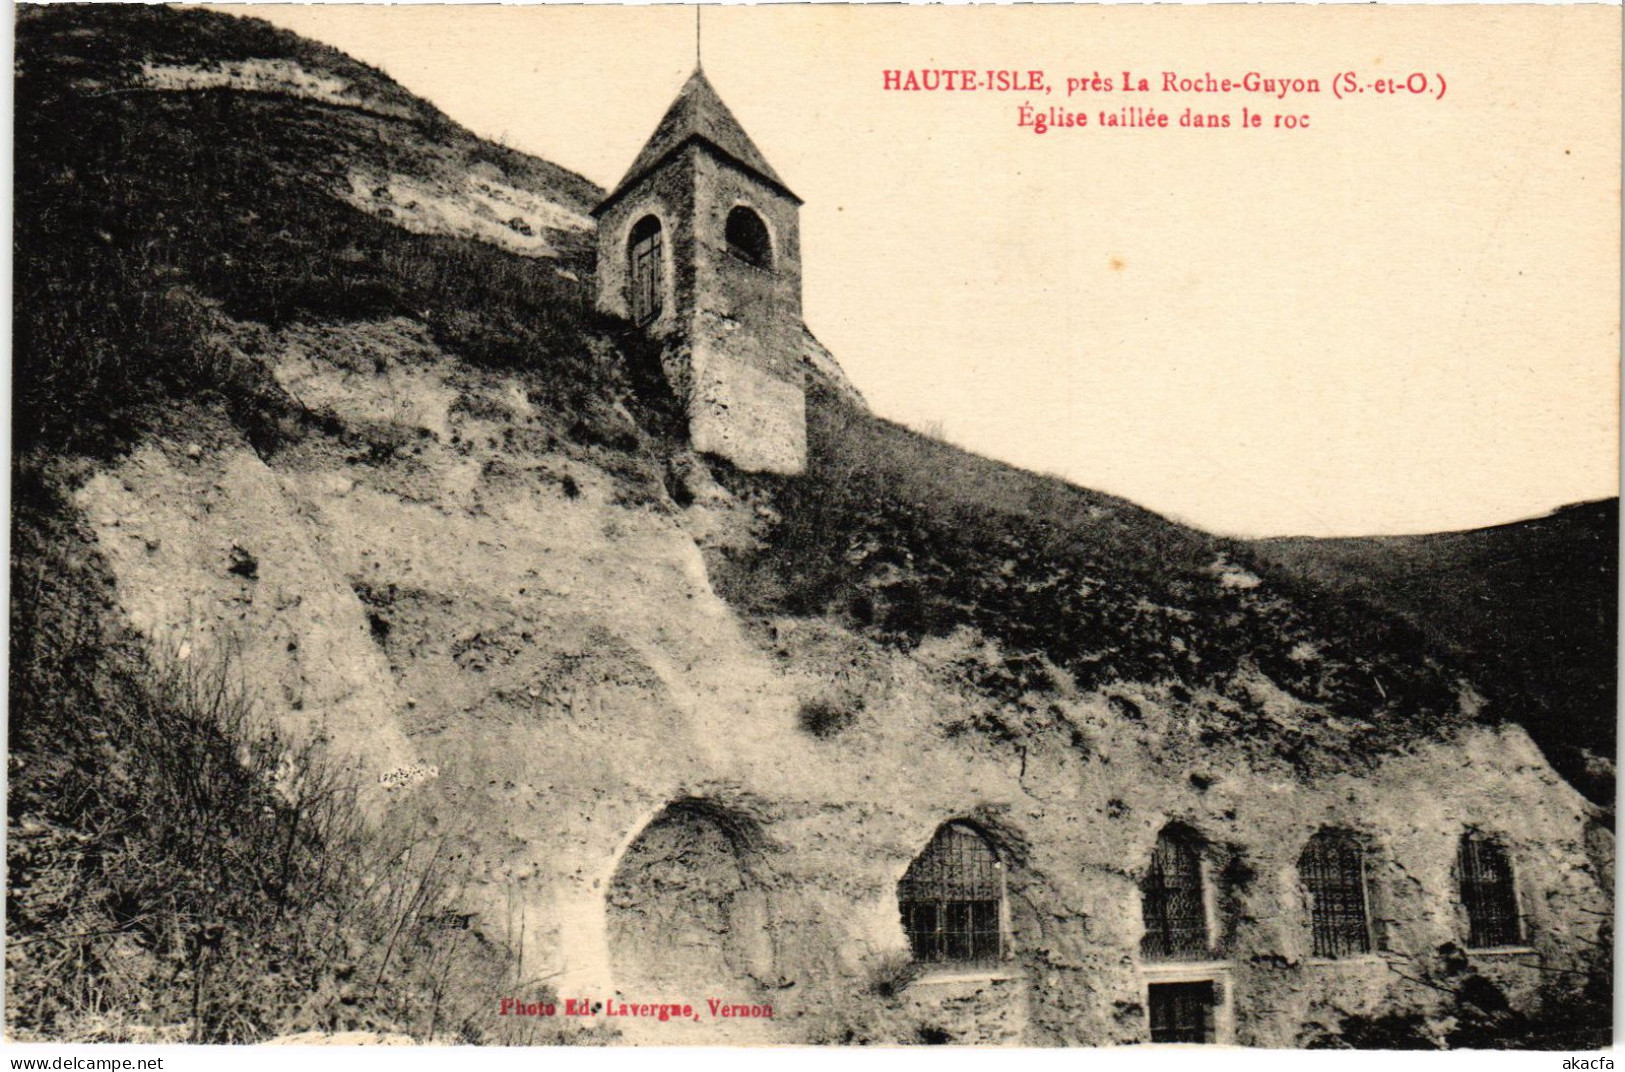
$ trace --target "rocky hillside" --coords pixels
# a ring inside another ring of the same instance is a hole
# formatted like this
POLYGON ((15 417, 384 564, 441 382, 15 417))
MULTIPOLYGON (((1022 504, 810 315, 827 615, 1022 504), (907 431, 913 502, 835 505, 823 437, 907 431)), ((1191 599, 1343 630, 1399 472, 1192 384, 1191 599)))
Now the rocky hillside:
POLYGON ((1618 499, 1566 506, 1545 517, 1477 530, 1429 535, 1340 539, 1273 539, 1253 545, 1270 571, 1307 600, 1346 600, 1364 613, 1403 618, 1435 647, 1462 661, 1494 706, 1527 728, 1557 769, 1596 802, 1613 807, 1617 713, 1618 499))
MULTIPOLYGON (((336 774, 320 731, 284 717, 305 705, 301 695, 266 697, 238 643, 195 652, 189 614, 170 603, 144 618, 108 567, 109 541, 86 525, 84 491, 106 467, 161 445, 183 459, 274 458, 319 443, 364 467, 403 462, 433 434, 377 398, 337 418, 323 387, 452 346, 468 370, 535 367, 513 390, 545 403, 529 434, 609 442, 632 426, 620 399, 639 405, 608 337, 587 340, 579 274, 591 268, 588 208, 601 192, 577 175, 475 139, 371 69, 258 21, 153 6, 21 8, 17 49, 13 576, 8 891, 8 1025, 43 1037, 246 1040, 286 1031, 391 1028, 478 1041, 445 980, 473 994, 513 981, 513 954, 443 924, 460 865, 414 820, 368 828, 351 773, 336 774), (386 882, 373 869, 402 851, 425 862, 386 882)), ((255 552, 230 546, 221 576, 251 586, 260 575, 255 552)), ((456 392, 408 368, 401 374, 443 413, 456 392)), ((150 543, 186 557, 184 521, 150 543)), ((345 584, 345 612, 369 636, 358 596, 345 584)), ((211 509, 191 492, 178 505, 193 518, 211 509)), ((403 761, 396 781, 422 775, 403 761)))
POLYGON ((1122 738, 1207 790, 1198 758, 1298 782, 1355 770, 1514 711, 1484 699, 1464 648, 1399 606, 1327 595, 1285 553, 1197 533, 1123 501, 975 456, 868 414, 831 357, 808 336, 810 472, 793 480, 748 475, 687 451, 679 412, 638 332, 592 312, 590 206, 601 191, 560 167, 482 141, 354 60, 248 18, 158 7, 22 8, 17 48, 13 607, 8 1022, 52 1037, 125 1037, 182 1026, 199 1038, 243 1040, 291 1030, 391 1030, 476 1041, 493 978, 514 986, 549 978, 534 949, 569 945, 570 913, 539 891, 588 882, 568 852, 542 854, 566 807, 628 826, 672 793, 651 771, 682 769, 685 788, 756 762, 809 799, 842 777, 841 747, 927 762, 932 742, 973 743, 989 764, 1020 762, 1041 745, 1104 764, 1100 740, 1122 738), (946 700, 906 725, 876 725, 864 698, 906 666, 946 700), (139 1011, 135 1027, 104 1016, 108 994, 139 1011), (176 870, 203 876, 181 890, 159 880, 176 870))

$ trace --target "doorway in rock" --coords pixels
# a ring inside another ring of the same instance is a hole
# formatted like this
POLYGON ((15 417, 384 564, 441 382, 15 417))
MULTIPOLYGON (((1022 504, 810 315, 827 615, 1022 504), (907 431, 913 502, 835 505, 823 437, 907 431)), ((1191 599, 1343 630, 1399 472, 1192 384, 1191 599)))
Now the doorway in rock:
POLYGON ((669 806, 656 816, 626 849, 612 879, 607 908, 611 968, 618 990, 630 999, 686 1001, 700 1006, 708 996, 732 1002, 760 998, 760 980, 770 978, 773 958, 767 895, 752 873, 751 822, 707 801, 680 801, 669 806))
POLYGON ((1215 1022, 1216 1000, 1215 983, 1210 981, 1151 984, 1148 989, 1151 1041, 1158 1043, 1212 1043, 1216 1041, 1215 1022))

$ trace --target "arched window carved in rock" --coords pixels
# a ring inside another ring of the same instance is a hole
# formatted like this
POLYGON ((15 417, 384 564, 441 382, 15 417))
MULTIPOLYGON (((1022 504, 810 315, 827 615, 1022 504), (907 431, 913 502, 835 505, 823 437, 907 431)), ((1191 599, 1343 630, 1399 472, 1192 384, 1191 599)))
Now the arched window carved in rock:
POLYGON ((1346 830, 1323 830, 1312 837, 1300 857, 1298 867, 1301 882, 1308 895, 1312 937, 1312 952, 1315 957, 1338 958, 1369 953, 1373 948, 1366 895, 1364 851, 1356 836, 1346 830))
POLYGON ((746 846, 747 821, 706 800, 683 800, 672 803, 646 825, 624 851, 605 894, 611 969, 619 985, 629 991, 654 995, 690 993, 700 985, 731 996, 753 994, 753 979, 771 973, 773 956, 764 888, 752 875, 752 857, 746 846))
POLYGON ((1469 917, 1469 947, 1482 949, 1518 945, 1522 939, 1511 860, 1503 846, 1497 840, 1469 830, 1461 839, 1457 864, 1462 902, 1469 917))
POLYGON ((1142 911, 1145 929, 1142 941, 1142 956, 1148 959, 1194 960, 1208 958, 1210 948, 1201 841, 1194 831, 1172 823, 1159 835, 1141 885, 1142 911))
POLYGON ((728 215, 725 226, 725 237, 729 251, 742 260, 756 267, 767 269, 772 267, 773 259, 772 242, 767 226, 757 213, 745 206, 736 206, 728 215))
POLYGON ((968 823, 957 821, 940 826, 925 850, 914 860, 899 884, 898 895, 903 925, 917 963, 992 964, 1002 959, 1006 951, 1004 909, 1006 872, 996 850, 983 834, 968 823))
POLYGON ((631 230, 628 248, 632 319, 639 324, 645 324, 655 319, 660 313, 664 304, 663 236, 660 221, 653 215, 647 215, 638 221, 631 230))

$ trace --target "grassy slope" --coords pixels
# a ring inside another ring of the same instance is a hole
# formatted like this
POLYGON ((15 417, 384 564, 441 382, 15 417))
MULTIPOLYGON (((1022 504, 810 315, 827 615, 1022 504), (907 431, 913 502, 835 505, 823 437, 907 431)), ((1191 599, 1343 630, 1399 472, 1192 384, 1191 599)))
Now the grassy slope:
POLYGON ((35 446, 95 454, 129 443, 143 428, 140 403, 215 391, 263 452, 307 417, 255 367, 227 367, 210 341, 212 313, 273 324, 301 318, 362 319, 401 315, 427 320, 439 342, 474 362, 536 368, 551 402, 578 402, 585 393, 615 394, 614 371, 584 351, 583 330, 590 319, 581 286, 557 269, 585 271, 592 253, 581 234, 560 234, 563 263, 512 256, 479 243, 410 234, 335 199, 354 162, 431 180, 441 170, 495 162, 514 180, 577 210, 594 200, 596 187, 564 171, 478 140, 352 60, 254 20, 152 8, 53 7, 24 10, 18 24, 16 103, 16 445, 24 455, 35 446), (356 80, 390 103, 409 102, 414 119, 394 119, 310 100, 229 90, 154 93, 132 86, 142 60, 243 57, 289 58, 356 80))
POLYGON ((1527 728, 1561 772, 1597 802, 1611 804, 1614 792, 1611 763, 1597 764, 1591 757, 1615 758, 1616 740, 1618 573, 1618 499, 1569 506, 1545 517, 1477 530, 1415 536, 1332 539, 1293 538, 1258 541, 1254 550, 1286 584, 1352 601, 1379 614, 1397 616, 1413 624, 1434 646, 1462 660, 1493 704, 1527 728))
POLYGON ((998 642, 1005 652, 1001 666, 966 666, 968 682, 1005 698, 1020 715, 994 733, 1018 733, 1055 685, 1053 667, 1086 689, 1125 680, 1165 686, 1176 703, 1222 700, 1234 734, 1255 733, 1258 702, 1252 686, 1260 673, 1306 706, 1301 727, 1273 743, 1309 774, 1373 756, 1460 722, 1454 672, 1429 654, 1419 634, 1401 619, 1358 613, 1341 601, 1328 601, 1314 616, 1275 586, 1248 577, 1246 545, 1197 532, 1116 498, 990 461, 848 408, 825 391, 809 397, 810 473, 791 481, 724 474, 736 491, 771 504, 783 519, 762 551, 714 556, 713 575, 720 589, 747 612, 831 615, 903 647, 967 626, 998 642))

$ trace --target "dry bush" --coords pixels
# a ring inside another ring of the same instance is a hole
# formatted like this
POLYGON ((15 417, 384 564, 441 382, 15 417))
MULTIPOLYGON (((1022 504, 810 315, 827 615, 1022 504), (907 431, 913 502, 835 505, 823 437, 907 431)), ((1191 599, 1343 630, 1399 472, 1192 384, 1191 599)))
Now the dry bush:
POLYGON ((7 1019, 18 1037, 63 1040, 248 1042, 299 1031, 373 1030, 486 1042, 495 998, 516 984, 511 953, 480 936, 459 906, 469 866, 457 821, 442 818, 433 834, 406 810, 375 824, 364 814, 351 773, 333 763, 322 740, 289 740, 260 716, 228 650, 215 658, 150 653, 139 639, 114 627, 99 562, 83 555, 69 514, 26 478, 21 481, 13 563, 11 792, 8 802, 7 1019))
POLYGON ((799 706, 797 720, 800 729, 819 739, 830 739, 836 737, 856 723, 863 706, 861 697, 843 696, 817 697, 805 700, 799 706))

